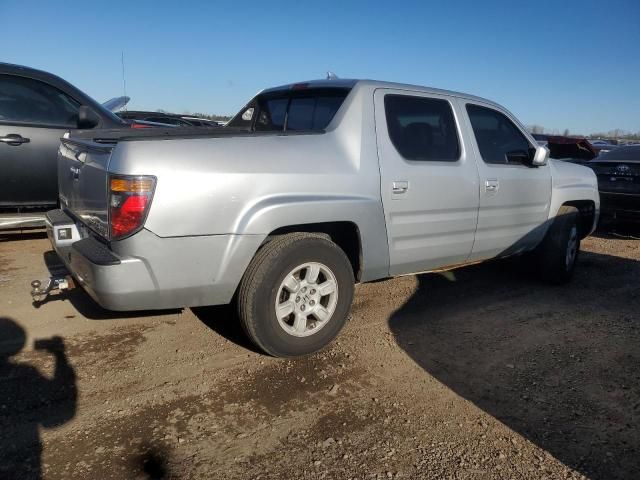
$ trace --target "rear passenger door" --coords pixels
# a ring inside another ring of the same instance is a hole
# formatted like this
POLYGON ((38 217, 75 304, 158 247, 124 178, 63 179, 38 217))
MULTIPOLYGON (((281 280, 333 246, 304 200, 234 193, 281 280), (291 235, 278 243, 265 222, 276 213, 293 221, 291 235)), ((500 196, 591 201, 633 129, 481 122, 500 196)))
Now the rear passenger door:
POLYGON ((468 128, 475 143, 471 152, 477 162, 480 175, 480 205, 477 230, 471 260, 476 260, 514 254, 535 247, 544 234, 551 199, 551 177, 549 165, 532 167, 530 162, 536 145, 526 135, 523 128, 505 111, 501 111, 492 105, 460 99, 461 110, 468 114, 468 128))
POLYGON ((374 95, 377 143, 381 174, 381 190, 388 236, 391 275, 424 271, 465 262, 471 253, 477 221, 479 184, 477 167, 462 138, 457 115, 453 107, 454 99, 448 96, 393 89, 377 89, 374 95))

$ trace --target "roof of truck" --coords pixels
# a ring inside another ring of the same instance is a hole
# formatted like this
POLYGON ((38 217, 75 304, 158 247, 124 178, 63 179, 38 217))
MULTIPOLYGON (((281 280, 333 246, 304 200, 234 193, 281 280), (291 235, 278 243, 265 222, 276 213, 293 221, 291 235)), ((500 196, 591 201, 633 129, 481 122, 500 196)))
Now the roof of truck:
POLYGON ((370 87, 375 88, 389 88, 443 95, 453 96, 486 103, 502 107, 494 102, 481 97, 454 91, 422 86, 377 80, 363 79, 322 79, 297 82, 263 90, 261 93, 267 93, 282 90, 308 88, 329 88, 333 87, 338 88, 370 87))

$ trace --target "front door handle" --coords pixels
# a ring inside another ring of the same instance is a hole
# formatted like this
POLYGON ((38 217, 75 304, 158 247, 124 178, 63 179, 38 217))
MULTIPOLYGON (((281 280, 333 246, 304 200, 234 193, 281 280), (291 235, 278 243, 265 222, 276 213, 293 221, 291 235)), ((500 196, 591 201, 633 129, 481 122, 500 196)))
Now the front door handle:
POLYGON ((12 146, 19 146, 25 143, 29 143, 31 139, 20 136, 19 134, 9 134, 3 137, 0 137, 0 142, 12 146))
POLYGON ((485 191, 489 193, 496 193, 499 189, 499 181, 496 179, 487 179, 485 183, 485 191))
POLYGON ((408 181, 394 181, 392 184, 392 192, 394 195, 398 195, 406 193, 409 187, 409 185, 408 181))

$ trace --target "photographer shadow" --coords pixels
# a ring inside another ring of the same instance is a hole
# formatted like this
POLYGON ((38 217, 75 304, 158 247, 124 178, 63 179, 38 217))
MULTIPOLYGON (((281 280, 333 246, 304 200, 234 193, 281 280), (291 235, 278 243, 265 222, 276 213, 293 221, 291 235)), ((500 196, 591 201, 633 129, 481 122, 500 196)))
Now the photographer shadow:
POLYGON ((20 353, 26 342, 25 330, 11 318, 0 317, 0 479, 42 479, 41 455, 43 450, 40 436, 40 429, 58 427, 69 421, 75 416, 77 405, 77 391, 75 371, 66 359, 64 341, 59 337, 36 341, 35 349, 46 351, 53 355, 55 362, 54 372, 52 378, 47 378, 31 365, 17 362, 11 358, 20 353))

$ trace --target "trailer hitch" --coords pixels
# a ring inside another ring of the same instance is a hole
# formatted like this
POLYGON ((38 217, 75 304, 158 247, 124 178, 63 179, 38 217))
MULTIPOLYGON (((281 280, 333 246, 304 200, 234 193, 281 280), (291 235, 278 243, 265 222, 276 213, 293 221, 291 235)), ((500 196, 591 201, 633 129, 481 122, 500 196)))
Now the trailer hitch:
POLYGON ((57 290, 61 291, 73 289, 75 286, 73 279, 70 275, 65 275, 63 276, 53 276, 43 281, 41 280, 33 280, 31 283, 32 290, 31 291, 31 295, 34 301, 38 303, 43 301, 52 291, 57 290))

